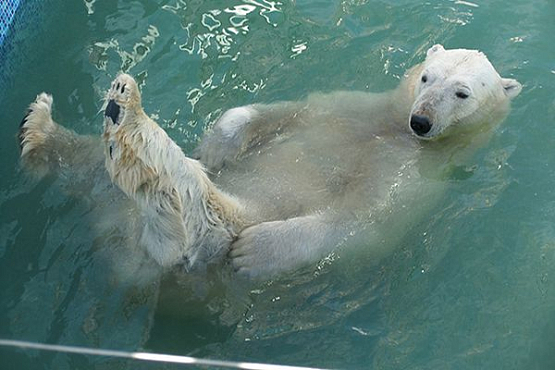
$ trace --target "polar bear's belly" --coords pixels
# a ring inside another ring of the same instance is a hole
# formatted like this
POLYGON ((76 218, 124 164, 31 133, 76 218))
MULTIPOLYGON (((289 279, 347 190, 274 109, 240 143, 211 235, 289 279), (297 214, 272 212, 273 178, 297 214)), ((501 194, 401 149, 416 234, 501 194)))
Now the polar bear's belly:
POLYGON ((255 148, 244 156, 237 165, 223 170, 215 180, 221 188, 247 202, 249 206, 257 208, 264 219, 282 219, 320 211, 332 210, 355 212, 365 212, 369 209, 382 208, 396 188, 410 180, 417 186, 418 178, 417 164, 418 146, 412 138, 392 135, 372 134, 358 135, 328 127, 313 129, 302 129, 298 132, 286 134, 260 147, 255 148))

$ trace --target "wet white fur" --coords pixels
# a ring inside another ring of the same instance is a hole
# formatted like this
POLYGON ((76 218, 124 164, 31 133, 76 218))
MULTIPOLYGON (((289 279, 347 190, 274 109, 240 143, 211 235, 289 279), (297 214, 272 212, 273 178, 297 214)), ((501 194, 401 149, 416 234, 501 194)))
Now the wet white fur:
MULTIPOLYGON (((438 44, 429 50, 425 62, 411 69, 398 88, 386 93, 343 92, 310 95, 305 101, 276 103, 269 105, 257 104, 233 109, 225 113, 203 140, 195 152, 200 161, 188 158, 160 127, 143 112, 138 87, 129 75, 119 75, 108 94, 122 109, 116 123, 106 116, 104 137, 106 167, 113 182, 135 201, 145 220, 141 240, 152 257, 162 266, 197 263, 228 252, 236 269, 245 275, 268 277, 317 260, 340 245, 361 245, 378 252, 390 248, 412 227, 441 196, 445 183, 441 177, 458 158, 466 158, 484 141, 478 138, 501 120, 508 111, 509 100, 520 93, 520 84, 514 80, 501 78, 483 54, 472 50, 445 50, 438 44), (426 115, 434 125, 424 141, 410 130, 410 114, 426 115), (461 88, 469 95, 468 99, 457 98, 456 94, 461 88), (209 178, 203 164, 216 175, 209 178), (424 73, 429 78, 427 83, 420 82, 424 73)), ((23 146, 23 163, 44 144, 44 135, 51 131, 49 113, 27 121, 21 134, 23 146)), ((42 98, 33 104, 42 104, 42 98)))
POLYGON ((441 135, 444 130, 453 125, 460 123, 467 125, 482 121, 486 118, 497 116, 499 111, 505 109, 509 99, 519 95, 522 86, 514 79, 502 79, 483 53, 475 50, 460 49, 447 51, 440 45, 436 45, 428 50, 425 66, 420 73, 416 84, 414 93, 416 97, 410 113, 427 116, 432 124, 432 129, 424 137, 431 138, 441 135), (456 92, 462 92, 469 97, 465 99, 457 97, 456 92), (426 76, 426 82, 422 81, 422 76, 426 76))

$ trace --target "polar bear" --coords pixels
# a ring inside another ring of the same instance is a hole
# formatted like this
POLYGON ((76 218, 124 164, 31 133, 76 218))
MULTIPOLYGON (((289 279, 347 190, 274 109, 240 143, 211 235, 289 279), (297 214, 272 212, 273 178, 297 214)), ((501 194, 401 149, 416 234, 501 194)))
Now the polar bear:
MULTIPOLYGON (((445 50, 440 44, 428 49, 425 61, 409 70, 397 89, 383 93, 351 92, 340 91, 327 94, 312 94, 302 101, 251 105, 232 109, 224 113, 194 151, 194 159, 187 156, 143 110, 138 86, 130 75, 121 74, 113 82, 106 97, 103 142, 106 169, 112 181, 134 202, 145 220, 138 242, 163 267, 182 266, 189 268, 228 256, 237 273, 252 277, 270 277, 316 261, 338 248, 356 245, 376 251, 376 256, 390 249, 418 222, 441 197, 451 169, 466 159, 486 141, 490 132, 507 114, 510 100, 519 94, 521 86, 515 79, 501 78, 485 55, 479 51, 462 49, 445 50)), ((52 97, 42 93, 32 105, 20 129, 21 158, 25 167, 43 174, 64 163, 79 170, 85 161, 72 158, 79 151, 96 145, 58 125, 51 118, 52 97)), ((87 149, 87 158, 96 155, 94 149, 87 149)))

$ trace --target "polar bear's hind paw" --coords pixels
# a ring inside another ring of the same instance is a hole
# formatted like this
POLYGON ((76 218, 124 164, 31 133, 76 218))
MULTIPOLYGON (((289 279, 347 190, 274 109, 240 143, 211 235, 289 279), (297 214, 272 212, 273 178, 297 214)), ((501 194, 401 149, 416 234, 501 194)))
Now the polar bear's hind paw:
POLYGON ((36 98, 34 102, 30 104, 25 115, 20 124, 17 138, 19 142, 21 159, 24 165, 28 168, 34 170, 40 177, 48 171, 51 151, 49 149, 53 131, 56 129, 56 125, 53 121, 51 116, 53 97, 45 93, 41 93, 36 98))
POLYGON ((53 100, 51 96, 45 93, 40 93, 32 104, 31 103, 26 113, 19 126, 19 131, 18 136, 21 152, 22 158, 43 144, 52 130, 54 126, 51 116, 51 108, 53 100))
POLYGON ((118 125, 123 123, 129 110, 135 110, 141 108, 140 94, 136 83, 132 77, 126 74, 121 74, 112 82, 110 90, 108 92, 106 101, 108 101, 104 114, 107 120, 109 118, 113 124, 118 125))
POLYGON ((120 107, 113 99, 109 101, 105 111, 105 117, 109 117, 115 125, 119 124, 119 120, 118 120, 120 112, 120 107))

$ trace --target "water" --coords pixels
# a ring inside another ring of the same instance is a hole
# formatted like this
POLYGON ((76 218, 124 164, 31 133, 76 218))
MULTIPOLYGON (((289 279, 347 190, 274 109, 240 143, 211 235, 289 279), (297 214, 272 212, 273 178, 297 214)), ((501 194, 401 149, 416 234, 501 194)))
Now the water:
MULTIPOLYGON (((341 368, 404 369, 549 369, 555 368, 555 190, 555 170, 555 45, 555 4, 551 1, 428 1, 302 1, 280 3, 267 1, 72 1, 50 0, 43 3, 45 10, 11 38, 10 58, 18 62, 1 69, 6 86, 0 90, 1 147, 0 166, 0 337, 44 342, 128 350, 140 349, 213 358, 341 368), (145 284, 113 277, 105 252, 119 253, 116 227, 111 235, 97 235, 93 226, 104 205, 95 204, 85 195, 74 197, 60 192, 56 178, 33 182, 20 170, 15 132, 27 105, 43 89, 55 95, 55 119, 80 133, 98 135, 101 130, 101 98, 110 81, 121 69, 135 75, 141 85, 146 109, 188 153, 194 148, 201 134, 226 108, 251 103, 303 98, 308 92, 347 89, 382 91, 396 86, 404 70, 422 59, 432 43, 483 50, 503 76, 517 78, 525 86, 510 115, 489 144, 464 168, 459 169, 441 206, 420 223, 391 255, 379 263, 344 253, 270 283, 234 287, 215 281, 164 282, 159 297, 157 283, 145 284)), ((161 366, 79 356, 0 349, 2 369, 99 369, 121 367, 153 369, 161 366)), ((30 3, 21 4, 19 16, 30 3)))

